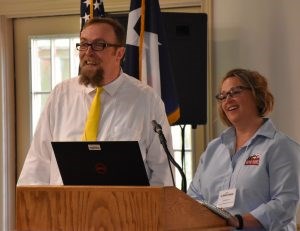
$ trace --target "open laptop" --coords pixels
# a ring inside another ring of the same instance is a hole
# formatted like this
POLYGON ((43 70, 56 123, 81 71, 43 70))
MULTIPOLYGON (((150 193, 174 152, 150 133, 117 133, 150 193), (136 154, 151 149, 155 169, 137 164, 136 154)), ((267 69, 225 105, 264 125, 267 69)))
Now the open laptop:
POLYGON ((55 155, 59 169, 64 185, 112 185, 135 186, 148 186, 149 182, 142 157, 139 146, 138 141, 94 141, 90 142, 82 141, 74 142, 51 142, 55 155))

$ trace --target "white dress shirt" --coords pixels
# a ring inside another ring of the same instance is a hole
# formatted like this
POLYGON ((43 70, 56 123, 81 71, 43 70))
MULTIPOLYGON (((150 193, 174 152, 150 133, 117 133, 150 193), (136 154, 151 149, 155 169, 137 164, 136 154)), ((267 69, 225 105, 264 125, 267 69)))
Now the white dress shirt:
MULTIPOLYGON (((101 116, 97 140, 106 141, 139 141, 141 152, 149 179, 151 185, 172 185, 172 180, 165 152, 159 140, 158 135, 153 130, 151 121, 155 120, 162 126, 168 145, 170 152, 173 153, 170 127, 165 112, 164 105, 160 97, 154 93, 152 88, 143 84, 138 80, 122 72, 117 79, 105 86, 101 96, 101 116)), ((51 93, 41 115, 29 150, 21 173, 18 181, 18 185, 59 185, 63 184, 51 145, 51 141, 80 141, 85 125, 87 115, 96 90, 95 88, 80 85, 77 77, 62 82, 55 87, 51 93)))

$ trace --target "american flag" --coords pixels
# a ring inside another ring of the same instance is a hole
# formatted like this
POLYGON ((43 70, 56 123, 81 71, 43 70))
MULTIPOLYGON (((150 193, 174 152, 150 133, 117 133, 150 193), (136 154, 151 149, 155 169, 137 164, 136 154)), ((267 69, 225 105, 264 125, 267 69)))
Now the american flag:
POLYGON ((156 92, 160 95, 165 104, 165 107, 168 118, 170 124, 174 124, 178 120, 180 116, 179 101, 177 95, 174 79, 171 66, 171 61, 168 50, 164 25, 158 0, 131 0, 130 11, 128 21, 126 45, 126 50, 124 66, 124 72, 139 79, 143 82, 154 88, 156 92))
POLYGON ((96 17, 104 17, 105 15, 104 5, 103 0, 81 0, 81 30, 86 22, 91 18, 96 17))

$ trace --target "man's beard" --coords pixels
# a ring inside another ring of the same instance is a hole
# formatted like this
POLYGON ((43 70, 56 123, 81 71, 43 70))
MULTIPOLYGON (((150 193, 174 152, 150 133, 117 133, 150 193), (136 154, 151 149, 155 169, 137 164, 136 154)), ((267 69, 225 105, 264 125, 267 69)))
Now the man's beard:
POLYGON ((104 74, 103 68, 99 67, 94 71, 87 70, 81 67, 80 66, 79 77, 79 82, 80 84, 84 84, 86 86, 90 84, 91 86, 95 87, 100 86, 100 84, 103 80, 103 72, 104 74))

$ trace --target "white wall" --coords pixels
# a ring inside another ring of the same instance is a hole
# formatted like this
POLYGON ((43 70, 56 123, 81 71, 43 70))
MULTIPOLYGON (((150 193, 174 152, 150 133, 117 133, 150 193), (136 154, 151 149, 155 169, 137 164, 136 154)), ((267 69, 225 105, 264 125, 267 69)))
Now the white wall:
MULTIPOLYGON (((300 8, 300 1, 295 0, 213 0, 213 76, 219 79, 231 68, 240 67, 254 69, 265 75, 268 79, 273 93, 275 97, 275 108, 271 116, 277 127, 300 143, 300 124, 297 119, 300 118, 300 104, 298 101, 300 90, 300 33, 299 26, 300 16, 299 12, 300 8)), ((220 124, 217 124, 217 132, 220 132, 222 128, 220 124)))

